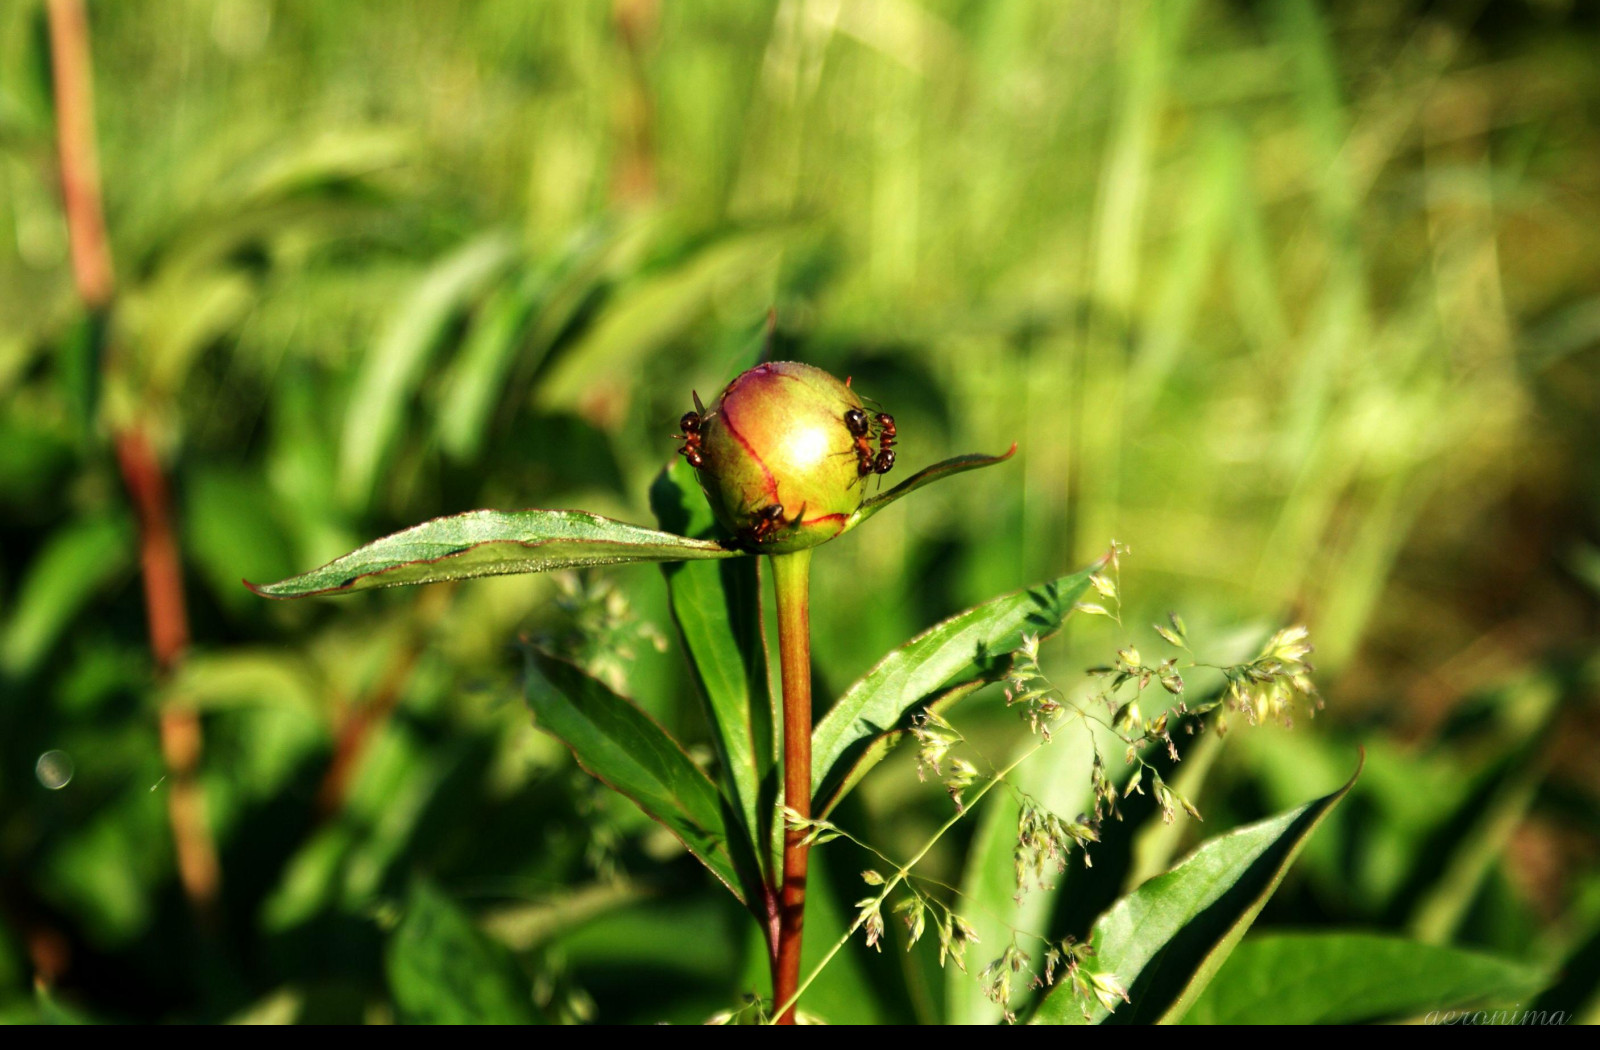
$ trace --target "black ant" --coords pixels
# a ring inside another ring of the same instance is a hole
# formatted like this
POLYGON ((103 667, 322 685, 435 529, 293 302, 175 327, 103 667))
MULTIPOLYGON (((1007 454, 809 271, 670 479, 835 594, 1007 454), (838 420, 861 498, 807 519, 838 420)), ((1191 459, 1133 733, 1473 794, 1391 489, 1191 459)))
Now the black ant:
POLYGON ((762 544, 780 524, 785 524, 783 520, 784 510, 783 505, 774 503, 766 506, 756 512, 754 521, 749 530, 749 540, 756 544, 762 544))
POLYGON ((676 436, 684 440, 684 444, 677 451, 684 456, 690 465, 695 468, 699 468, 705 463, 701 444, 702 438, 701 432, 705 411, 696 392, 692 394, 697 409, 685 413, 680 419, 680 428, 682 432, 676 436))

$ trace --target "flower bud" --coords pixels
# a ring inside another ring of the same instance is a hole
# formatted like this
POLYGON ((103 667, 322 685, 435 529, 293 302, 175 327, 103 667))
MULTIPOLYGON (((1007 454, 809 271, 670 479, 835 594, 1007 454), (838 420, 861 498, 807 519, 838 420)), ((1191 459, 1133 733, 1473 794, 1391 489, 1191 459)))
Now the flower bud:
POLYGON ((750 369, 733 380, 699 421, 697 477, 719 522, 748 549, 765 553, 786 553, 814 546, 840 534, 861 502, 865 487, 859 464, 857 441, 846 421, 846 412, 863 407, 860 398, 846 385, 819 368, 796 362, 772 362, 750 369))

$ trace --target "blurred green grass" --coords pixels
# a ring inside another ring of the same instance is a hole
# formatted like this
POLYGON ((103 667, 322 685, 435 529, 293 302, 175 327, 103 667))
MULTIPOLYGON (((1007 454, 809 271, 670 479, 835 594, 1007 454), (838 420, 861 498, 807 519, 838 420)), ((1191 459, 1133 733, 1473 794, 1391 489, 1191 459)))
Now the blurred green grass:
MULTIPOLYGON (((309 567, 396 526, 477 506, 581 506, 637 521, 691 391, 714 392, 753 352, 767 307, 778 309, 778 351, 844 373, 897 414, 904 466, 1020 442, 1017 461, 945 487, 829 547, 816 580, 819 693, 839 686, 936 617, 1083 563, 1117 539, 1132 548, 1124 583, 1130 626, 1180 608, 1201 637, 1293 617, 1313 625, 1331 721, 1282 746, 1226 755, 1225 813, 1291 794, 1281 756, 1362 738, 1396 750, 1396 779, 1495 780, 1517 702, 1532 680, 1554 690, 1535 788, 1490 846, 1516 843, 1501 865, 1463 880, 1456 924, 1496 947, 1560 955, 1600 916, 1593 691, 1599 387, 1599 23, 1585 4, 1027 3, 347 3, 91 3, 102 173, 121 293, 105 345, 118 356, 103 388, 69 271, 58 197, 41 3, 0 10, 0 864, 0 1002, 24 1003, 42 952, 65 951, 62 991, 91 1012, 138 1019, 224 1017, 285 986, 303 1017, 384 1017, 381 933, 414 872, 429 875, 470 906, 566 899, 616 861, 637 877, 659 875, 661 850, 636 813, 590 792, 553 744, 526 727, 508 645, 519 633, 564 630, 552 582, 535 576, 294 607, 261 603, 237 584, 309 567), (135 411, 149 419, 175 478, 196 647, 171 695, 206 712, 205 790, 223 857, 225 933, 205 939, 187 922, 169 858, 133 533, 103 436, 135 411), (341 725, 372 704, 392 705, 341 809, 320 814, 315 801, 341 725), (73 755, 76 779, 59 793, 40 788, 33 762, 50 747, 73 755)), ((1281 920, 1347 915, 1402 927, 1421 905, 1406 878, 1419 841, 1457 817, 1451 798, 1412 811, 1400 790, 1374 793, 1383 863, 1328 856, 1281 920), (1344 863, 1365 872, 1365 900, 1337 890, 1344 863)), ((667 1007, 596 976, 599 959, 638 936, 628 965, 656 973, 682 937, 643 938, 645 905, 567 943, 553 933, 520 947, 554 1014, 597 983, 602 1016, 651 1018, 667 1007)), ((681 654, 634 643, 627 687, 675 727, 696 735, 681 654)), ((670 1009, 684 1021, 728 1005, 751 947, 732 920, 670 1009)), ((891 762, 860 803, 893 845, 914 838, 937 805, 891 762)), ((1109 624, 1081 625, 1047 657, 1062 677, 1127 640, 1109 624)), ((614 573, 641 620, 669 624, 657 576, 614 573)), ((663 889, 714 911, 678 857, 663 889)), ((930 1015, 883 992, 875 1018, 930 1015)))

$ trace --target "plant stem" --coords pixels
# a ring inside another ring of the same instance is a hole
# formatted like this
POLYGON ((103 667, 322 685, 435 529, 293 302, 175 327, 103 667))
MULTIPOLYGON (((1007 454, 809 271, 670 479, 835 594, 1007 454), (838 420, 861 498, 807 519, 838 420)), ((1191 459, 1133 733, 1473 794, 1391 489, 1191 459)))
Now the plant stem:
POLYGON ((403 629, 405 636, 399 651, 366 699, 357 707, 346 712, 337 726, 334 754, 317 791, 315 805, 320 819, 330 819, 344 807, 350 785, 371 742, 391 716, 412 678, 419 660, 427 645, 429 632, 449 611, 457 585, 451 581, 423 589, 403 629))
MULTIPOLYGON (((771 557, 776 591, 783 704, 783 748, 784 804, 804 818, 811 812, 811 748, 812 732, 809 599, 810 549, 771 557)), ((798 994, 809 846, 801 844, 806 832, 785 826, 778 938, 773 969, 774 1003, 786 1004, 777 1019, 778 1024, 795 1024, 795 1000, 798 994)))
MULTIPOLYGON (((951 828, 967 815, 975 811, 977 805, 992 788, 1003 781, 1025 761, 1046 745, 1041 741, 1023 753, 991 778, 985 781, 964 807, 951 816, 907 863, 899 867, 886 881, 874 902, 880 906, 951 828)), ((789 995, 775 997, 775 1006, 784 1012, 776 1023, 793 1023, 782 1021, 783 1016, 791 1015, 797 998, 809 987, 832 960, 848 943, 864 923, 867 911, 862 908, 852 924, 816 965, 802 984, 797 984, 789 995)))
MULTIPOLYGON (((83 0, 50 0, 47 9, 60 179, 75 286, 92 318, 107 330, 116 290, 111 252, 105 224, 94 132, 94 97, 87 17, 83 0)), ((181 559, 168 482, 144 421, 137 417, 116 427, 114 446, 119 469, 138 521, 141 563, 151 647, 158 683, 168 683, 181 662, 189 640, 189 624, 183 590, 181 559)), ((168 771, 168 811, 183 891, 203 927, 215 925, 220 879, 216 849, 208 825, 198 775, 203 733, 197 712, 170 695, 164 700, 159 717, 160 748, 168 771)))

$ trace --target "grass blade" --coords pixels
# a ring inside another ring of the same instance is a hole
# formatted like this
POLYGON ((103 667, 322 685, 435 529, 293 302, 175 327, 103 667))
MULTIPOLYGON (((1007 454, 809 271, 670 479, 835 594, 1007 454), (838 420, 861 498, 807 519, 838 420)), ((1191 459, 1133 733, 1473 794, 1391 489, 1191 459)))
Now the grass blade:
POLYGON ((498 232, 479 237, 442 260, 430 271, 371 354, 363 357, 345 420, 339 467, 340 489, 358 503, 364 503, 377 480, 384 458, 405 423, 405 405, 420 383, 426 364, 450 322, 474 295, 509 262, 515 248, 512 239, 498 232))

